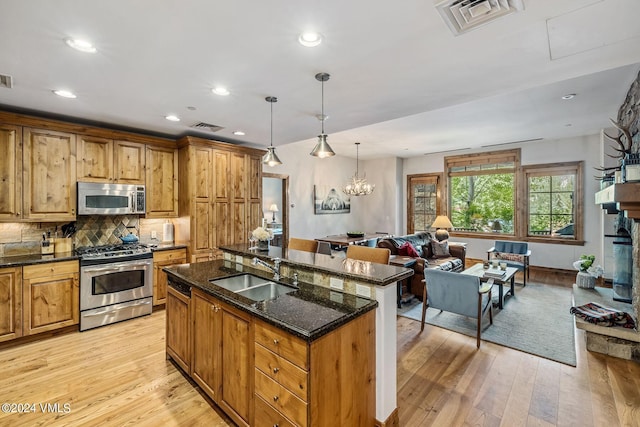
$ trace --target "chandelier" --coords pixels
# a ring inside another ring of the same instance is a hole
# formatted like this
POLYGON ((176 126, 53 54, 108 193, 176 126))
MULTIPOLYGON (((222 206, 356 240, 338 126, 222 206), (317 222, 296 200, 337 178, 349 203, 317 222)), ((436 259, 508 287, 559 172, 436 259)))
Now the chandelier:
POLYGON ((358 174, 359 152, 359 147, 360 143, 356 141, 356 170, 355 174, 348 182, 344 187, 343 190, 344 193, 350 196, 355 196, 368 195, 372 193, 375 187, 375 184, 369 184, 366 179, 365 174, 361 177, 358 174))

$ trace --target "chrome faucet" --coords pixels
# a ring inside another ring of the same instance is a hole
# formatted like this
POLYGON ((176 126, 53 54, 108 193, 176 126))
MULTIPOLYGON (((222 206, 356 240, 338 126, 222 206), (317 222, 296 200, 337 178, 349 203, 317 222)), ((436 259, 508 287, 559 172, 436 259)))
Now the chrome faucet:
POLYGON ((273 264, 273 266, 266 262, 256 257, 255 256, 252 260, 252 265, 260 265, 265 267, 271 270, 274 274, 273 279, 277 281, 280 280, 280 267, 281 259, 277 257, 273 259, 274 266, 273 264))

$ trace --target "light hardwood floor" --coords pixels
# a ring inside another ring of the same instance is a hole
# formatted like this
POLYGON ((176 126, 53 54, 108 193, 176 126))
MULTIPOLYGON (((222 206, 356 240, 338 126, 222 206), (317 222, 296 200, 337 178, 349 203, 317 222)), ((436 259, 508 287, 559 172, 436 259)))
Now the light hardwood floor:
MULTIPOLYGON (((586 352, 583 331, 577 333, 578 366, 574 368, 486 342, 477 350, 474 338, 429 326, 420 334, 419 322, 398 317, 398 403, 401 426, 464 426, 468 425, 541 426, 640 426, 640 364, 586 352)), ((0 426, 199 426, 222 426, 231 425, 164 356, 164 310, 149 316, 81 333, 72 333, 14 347, 0 349, 0 403, 35 404, 35 413, 12 414, 0 413, 0 426), (63 412, 65 403, 69 404, 69 413, 44 413, 39 403, 58 403, 63 412)))

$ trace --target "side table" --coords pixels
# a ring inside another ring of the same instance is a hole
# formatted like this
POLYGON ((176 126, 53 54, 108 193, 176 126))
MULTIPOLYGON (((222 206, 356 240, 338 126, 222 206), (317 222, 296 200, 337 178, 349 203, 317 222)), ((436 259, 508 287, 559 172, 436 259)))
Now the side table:
MULTIPOLYGON (((416 262, 416 258, 405 256, 391 255, 389 260, 389 264, 402 267, 408 268, 413 266, 416 262)), ((403 302, 405 303, 416 297, 408 292, 403 293, 402 288, 402 281, 398 281, 397 286, 397 307, 401 308, 403 302)), ((407 289, 409 289, 409 284, 411 279, 411 275, 409 278, 405 279, 407 284, 407 289)))

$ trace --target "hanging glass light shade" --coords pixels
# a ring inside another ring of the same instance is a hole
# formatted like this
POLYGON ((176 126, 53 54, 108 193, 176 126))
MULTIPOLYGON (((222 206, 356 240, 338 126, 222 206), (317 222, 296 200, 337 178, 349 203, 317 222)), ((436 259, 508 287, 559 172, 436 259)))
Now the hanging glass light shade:
POLYGON ((335 153, 329 145, 327 141, 327 136, 324 132, 324 122, 326 118, 324 114, 324 82, 329 80, 330 76, 328 73, 319 73, 314 77, 322 83, 322 93, 321 114, 320 119, 322 123, 321 128, 321 133, 318 137, 318 141, 316 145, 310 154, 316 157, 323 158, 330 157, 335 155, 335 153))
POLYGON ((375 185, 367 182, 365 174, 360 177, 358 168, 359 158, 359 148, 360 142, 355 142, 357 154, 356 157, 356 170, 355 174, 347 183, 344 187, 343 190, 344 193, 350 196, 357 196, 368 195, 372 193, 375 189, 375 185))

